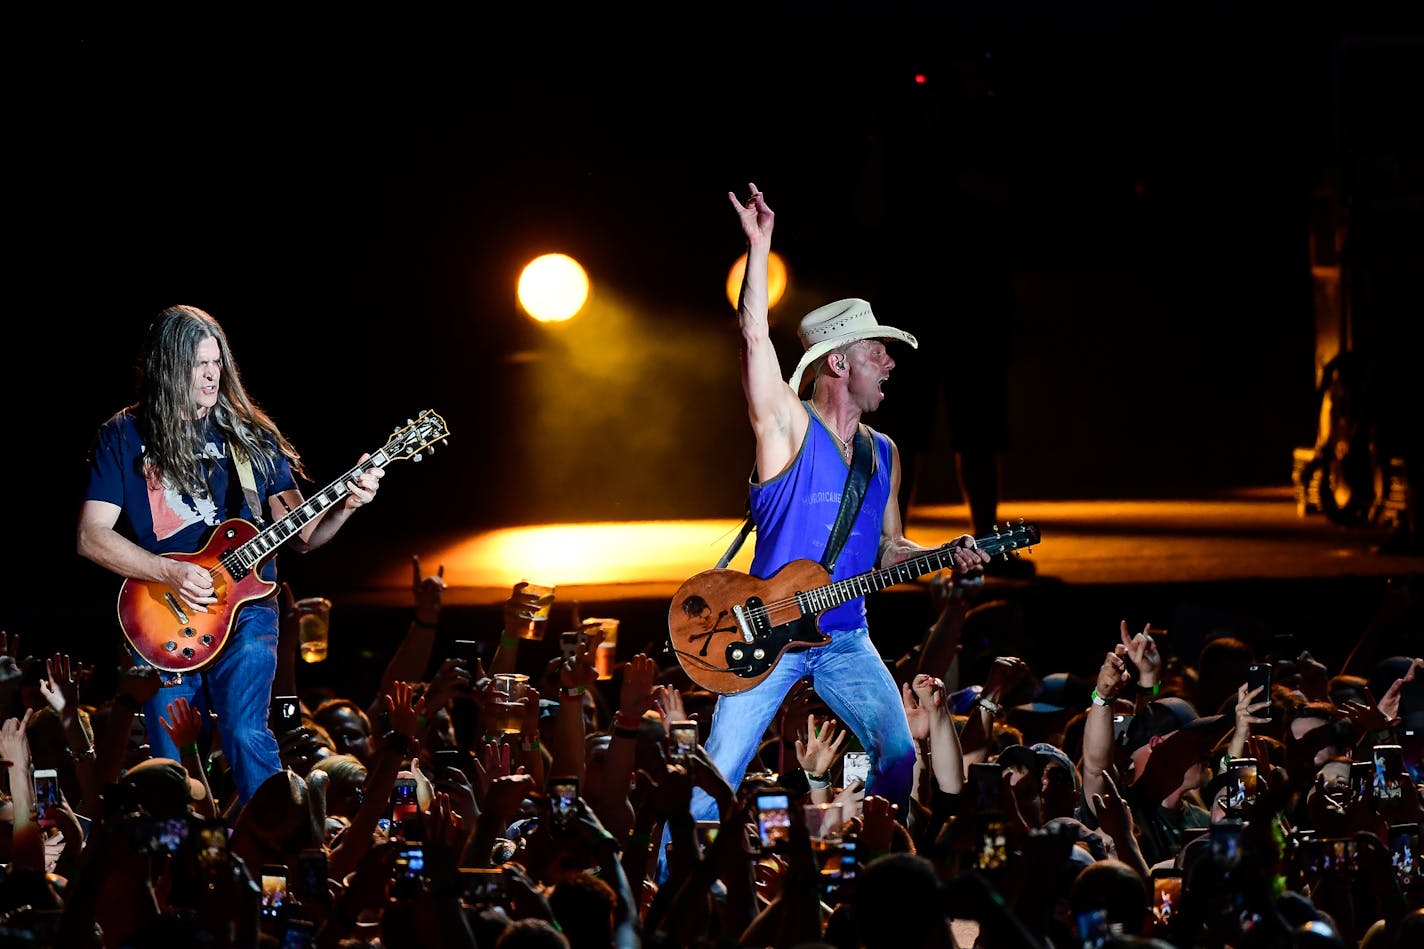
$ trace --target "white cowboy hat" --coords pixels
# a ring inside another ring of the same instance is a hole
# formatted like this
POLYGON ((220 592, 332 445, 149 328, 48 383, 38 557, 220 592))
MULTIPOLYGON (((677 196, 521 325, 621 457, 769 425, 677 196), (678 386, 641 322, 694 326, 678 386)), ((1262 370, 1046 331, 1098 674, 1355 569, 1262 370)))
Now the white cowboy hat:
POLYGON ((788 379, 788 383, 799 395, 806 382, 805 374, 815 362, 834 350, 852 342, 868 339, 894 339, 907 343, 914 349, 918 346, 916 338, 908 332, 878 323, 867 300, 855 298, 847 298, 827 304, 808 313, 801 320, 798 333, 805 351, 795 370, 788 379))

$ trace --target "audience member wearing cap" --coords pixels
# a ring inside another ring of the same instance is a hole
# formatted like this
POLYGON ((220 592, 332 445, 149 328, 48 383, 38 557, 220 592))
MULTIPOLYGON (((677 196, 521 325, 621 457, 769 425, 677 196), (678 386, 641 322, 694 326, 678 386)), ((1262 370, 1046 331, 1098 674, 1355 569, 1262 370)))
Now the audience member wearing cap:
POLYGON ((147 816, 157 818, 177 818, 191 816, 193 802, 206 799, 206 789, 202 783, 190 777, 178 761, 164 757, 154 757, 138 763, 126 770, 118 780, 133 789, 135 802, 147 816))

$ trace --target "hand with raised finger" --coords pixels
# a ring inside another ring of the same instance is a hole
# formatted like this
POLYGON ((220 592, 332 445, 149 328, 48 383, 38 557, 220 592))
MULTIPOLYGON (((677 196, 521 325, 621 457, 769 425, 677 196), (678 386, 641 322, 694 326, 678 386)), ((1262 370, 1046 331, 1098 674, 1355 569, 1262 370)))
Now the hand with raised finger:
POLYGON ((1138 670, 1138 685, 1146 690, 1156 686, 1160 680, 1163 662, 1161 654, 1150 632, 1151 628, 1150 624, 1145 625, 1141 633, 1129 636, 1127 622, 1123 619, 1120 624, 1120 633, 1122 645, 1126 648, 1127 657, 1138 670))
POLYGON ((918 741, 928 739, 930 731, 930 710, 922 705, 916 696, 909 683, 901 683, 901 690, 902 703, 912 738, 918 741))
POLYGON ((815 715, 808 715, 805 740, 799 737, 795 740, 795 749, 798 762, 803 771, 816 775, 826 774, 838 758, 848 732, 844 729, 838 729, 838 723, 833 719, 818 720, 815 715))

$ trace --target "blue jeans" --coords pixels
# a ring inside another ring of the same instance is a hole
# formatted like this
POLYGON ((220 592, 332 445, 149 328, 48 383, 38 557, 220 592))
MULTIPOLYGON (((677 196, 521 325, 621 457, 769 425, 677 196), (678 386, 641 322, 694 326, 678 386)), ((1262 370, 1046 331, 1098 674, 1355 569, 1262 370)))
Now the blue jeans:
MULTIPOLYGON (((907 813, 916 756, 899 690, 864 627, 855 630, 833 632, 829 645, 784 654, 765 680, 746 692, 718 697, 705 750, 734 789, 740 785, 749 764, 788 692, 800 678, 811 678, 813 688, 841 723, 851 728, 871 758, 866 793, 883 797, 898 806, 902 820, 907 813)), ((714 820, 719 818, 714 800, 700 789, 694 789, 691 810, 696 820, 714 820)))
MULTIPOLYGON (((181 696, 203 717, 206 727, 208 711, 215 712, 223 753, 233 772, 240 803, 245 804, 264 780, 283 769, 277 741, 267 725, 277 661, 278 615, 274 600, 250 603, 239 611, 232 633, 217 660, 202 673, 183 673, 180 682, 164 687, 144 706, 146 729, 152 755, 181 761, 181 754, 160 721, 160 716, 171 721, 167 706, 181 696)), ((148 664, 135 654, 137 665, 148 664)))

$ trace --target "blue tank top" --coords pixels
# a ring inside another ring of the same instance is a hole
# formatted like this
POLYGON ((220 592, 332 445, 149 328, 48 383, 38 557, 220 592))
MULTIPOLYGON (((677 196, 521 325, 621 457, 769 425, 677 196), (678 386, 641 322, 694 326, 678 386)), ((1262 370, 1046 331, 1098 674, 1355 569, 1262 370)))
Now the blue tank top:
MULTIPOLYGON (((791 560, 808 559, 820 563, 836 519, 849 470, 836 440, 808 407, 811 423, 793 465, 770 481, 750 483, 750 508, 756 527, 756 545, 750 569, 752 575, 766 580, 791 560)), ((843 580, 876 568, 885 507, 890 495, 891 448, 889 438, 871 429, 875 456, 864 500, 832 573, 832 580, 843 580)), ((820 627, 828 632, 852 630, 866 625, 864 597, 858 597, 820 614, 820 627)))

